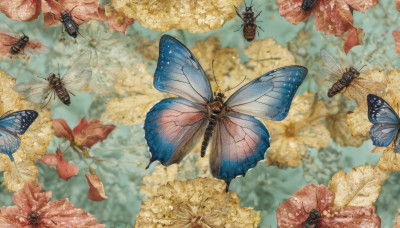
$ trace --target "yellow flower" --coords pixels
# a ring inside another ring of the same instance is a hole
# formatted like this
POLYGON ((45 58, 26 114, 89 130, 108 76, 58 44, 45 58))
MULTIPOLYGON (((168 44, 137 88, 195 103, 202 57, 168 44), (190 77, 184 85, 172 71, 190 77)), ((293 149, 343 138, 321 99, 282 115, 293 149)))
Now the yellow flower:
POLYGON ((130 18, 133 18, 139 22, 142 26, 158 32, 166 32, 172 29, 186 29, 192 33, 203 33, 220 28, 228 21, 236 16, 234 6, 239 6, 243 0, 216 0, 212 1, 204 0, 193 0, 189 1, 171 0, 167 1, 145 0, 136 1, 126 0, 112 0, 112 5, 117 11, 122 12, 130 18))
POLYGON ((158 188, 156 194, 150 197, 142 203, 141 209, 137 215, 135 223, 135 227, 193 227, 197 228, 206 227, 220 228, 241 227, 257 227, 260 222, 260 212, 253 213, 253 209, 240 207, 239 202, 240 200, 234 192, 225 193, 226 186, 224 181, 211 178, 197 178, 192 180, 170 182, 158 188))
POLYGON ((327 110, 322 100, 318 99, 316 94, 312 93, 305 93, 304 95, 296 96, 293 101, 288 115, 284 121, 275 121, 263 120, 269 130, 271 135, 271 147, 267 150, 268 154, 267 159, 266 157, 267 164, 282 166, 297 167, 306 154, 306 148, 310 147, 319 149, 328 146, 330 138, 329 132, 323 124, 322 122, 327 114, 327 110))
MULTIPOLYGON (((51 119, 50 111, 46 109, 40 109, 38 118, 37 118, 23 135, 19 136, 21 139, 21 144, 17 152, 13 154, 15 160, 14 164, 7 155, 0 154, 0 171, 4 171, 4 184, 9 191, 17 191, 21 189, 26 181, 30 180, 35 181, 37 180, 38 169, 34 160, 41 158, 47 151, 47 147, 51 140, 54 131, 51 119)), ((12 88, 16 85, 15 80, 0 70, 0 113, 2 114, 8 111, 17 111, 27 109, 34 109, 34 106, 30 103, 26 101, 16 92, 12 88)))

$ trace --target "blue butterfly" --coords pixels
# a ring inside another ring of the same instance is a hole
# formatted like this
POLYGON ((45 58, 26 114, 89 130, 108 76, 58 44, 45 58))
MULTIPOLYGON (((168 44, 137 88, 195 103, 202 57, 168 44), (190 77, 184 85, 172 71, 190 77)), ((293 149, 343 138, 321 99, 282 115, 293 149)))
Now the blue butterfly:
POLYGON ((31 110, 24 110, 15 112, 3 114, 0 118, 0 153, 8 155, 11 161, 15 161, 12 154, 16 152, 20 146, 21 140, 18 135, 24 134, 29 127, 38 116, 38 112, 31 110))
POLYGON ((253 116, 279 121, 287 116, 291 103, 296 91, 304 79, 308 71, 304 66, 289 66, 276 69, 257 78, 245 85, 237 91, 224 103, 224 93, 213 94, 210 83, 204 71, 192 53, 179 41, 168 35, 162 35, 159 46, 159 57, 153 85, 160 91, 175 94, 179 98, 168 98, 160 101, 147 113, 144 126, 146 140, 152 156, 149 165, 156 160, 167 166, 181 161, 194 147, 204 134, 201 155, 204 155, 210 139, 212 139, 211 145, 210 166, 212 175, 225 181, 227 185, 227 190, 232 179, 240 175, 244 176, 248 169, 255 167, 258 161, 263 160, 265 152, 270 145, 270 135, 266 127, 253 116))
POLYGON ((399 133, 400 125, 399 127, 400 122, 399 118, 397 114, 387 102, 381 98, 372 94, 367 95, 368 111, 368 116, 369 120, 373 125, 370 130, 370 137, 374 145, 378 147, 387 147, 395 139, 395 152, 398 153, 400 152, 400 146, 399 139, 400 141, 399 133))

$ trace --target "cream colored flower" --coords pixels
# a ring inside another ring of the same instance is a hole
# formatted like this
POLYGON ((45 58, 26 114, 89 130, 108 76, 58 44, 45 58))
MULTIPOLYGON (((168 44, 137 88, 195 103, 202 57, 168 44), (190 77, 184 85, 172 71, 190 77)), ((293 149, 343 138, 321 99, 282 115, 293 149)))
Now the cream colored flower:
POLYGON ((327 113, 327 110, 322 100, 318 99, 316 94, 312 93, 307 93, 300 96, 296 96, 293 101, 288 116, 282 121, 273 121, 265 120, 263 121, 270 131, 271 137, 271 146, 268 150, 267 164, 282 166, 296 167, 300 164, 302 159, 306 154, 307 147, 310 147, 319 149, 328 146, 330 138, 329 130, 322 123, 327 113))
POLYGON ((211 227, 215 228, 252 227, 257 227, 260 222, 260 212, 253 213, 253 208, 244 208, 239 206, 239 199, 236 194, 232 192, 226 193, 225 190, 226 185, 224 181, 211 178, 197 178, 192 180, 167 182, 167 184, 162 186, 157 189, 157 193, 142 203, 141 209, 137 214, 135 223, 135 227, 211 227))
POLYGON ((130 18, 137 20, 142 26, 158 32, 166 32, 172 29, 186 29, 192 33, 203 33, 220 28, 228 21, 236 16, 234 6, 239 6, 243 0, 216 0, 212 1, 202 0, 172 0, 168 1, 142 0, 133 1, 129 0, 112 0, 112 6, 118 11, 122 12, 130 18))
MULTIPOLYGON (((24 135, 19 136, 21 139, 21 144, 17 152, 13 154, 15 160, 14 164, 7 155, 0 154, 0 171, 4 171, 4 184, 9 191, 19 191, 24 185, 25 181, 31 180, 36 182, 38 171, 35 161, 43 156, 47 151, 47 147, 51 140, 54 130, 52 124, 50 111, 46 109, 36 110, 40 113, 38 117, 27 130, 24 135)), ((15 85, 15 80, 0 70, 0 115, 8 111, 17 111, 27 109, 34 109, 34 106, 30 103, 26 101, 16 92, 12 89, 15 85)))

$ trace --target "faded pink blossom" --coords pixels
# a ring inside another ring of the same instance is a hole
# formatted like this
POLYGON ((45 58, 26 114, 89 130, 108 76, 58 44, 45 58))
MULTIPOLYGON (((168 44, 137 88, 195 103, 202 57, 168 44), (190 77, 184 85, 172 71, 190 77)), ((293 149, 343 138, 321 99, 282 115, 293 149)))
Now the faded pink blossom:
POLYGON ((400 56, 400 29, 395 29, 392 33, 393 39, 394 37, 395 44, 395 48, 394 50, 397 55, 400 56))
POLYGON ((95 144, 100 141, 105 140, 110 133, 117 127, 113 125, 102 125, 98 119, 94 119, 89 121, 85 118, 81 118, 81 119, 77 126, 76 126, 72 132, 70 128, 67 124, 65 120, 61 119, 54 119, 53 124, 55 128, 55 134, 57 137, 61 137, 71 142, 71 146, 76 146, 80 148, 85 148, 83 147, 91 148, 95 144))
POLYGON ((400 210, 399 208, 399 212, 394 224, 394 228, 400 228, 400 210))
POLYGON ((335 227, 339 228, 346 227, 380 227, 381 220, 374 212, 372 208, 358 207, 345 207, 337 210, 333 210, 333 206, 335 195, 331 190, 323 185, 316 186, 314 185, 308 185, 303 187, 293 195, 291 196, 290 200, 280 203, 276 214, 279 228, 289 228, 287 227, 299 228, 304 227, 306 222, 309 217, 311 212, 315 209, 318 213, 318 219, 315 224, 308 224, 311 225, 315 225, 315 227, 335 227))
POLYGON ((62 152, 58 149, 57 149, 56 153, 51 154, 47 154, 40 159, 39 161, 46 165, 51 166, 56 168, 57 173, 59 177, 67 181, 68 180, 72 177, 77 175, 79 171, 79 167, 71 163, 68 163, 65 159, 62 152))
POLYGON ((349 52, 352 47, 363 44, 362 43, 362 40, 365 34, 364 33, 363 29, 355 27, 353 27, 348 33, 343 47, 346 54, 349 52))
POLYGON ((105 193, 104 186, 100 179, 94 174, 90 174, 89 176, 85 175, 86 178, 88 182, 89 186, 88 194, 88 198, 93 201, 102 201, 108 199, 108 198, 105 193))
POLYGON ((105 140, 110 133, 117 127, 113 125, 102 125, 98 119, 94 119, 89 121, 82 117, 78 125, 73 129, 74 141, 75 145, 79 146, 80 147, 82 146, 90 148, 97 142, 105 140))
POLYGON ((24 188, 14 194, 13 199, 16 205, 14 206, 2 207, 0 210, 0 221, 1 227, 33 227, 94 227, 99 228, 105 226, 96 221, 93 215, 86 212, 81 209, 75 208, 73 204, 68 201, 68 199, 62 199, 54 201, 49 201, 52 195, 50 191, 46 192, 41 190, 41 183, 37 188, 33 182, 26 182, 24 188))
POLYGON ((30 21, 34 20, 38 18, 41 12, 41 0, 0 0, 0 11, 1 11, 9 18, 13 20, 20 21, 30 21))
POLYGON ((289 21, 295 25, 307 19, 312 14, 314 18, 314 23, 317 30, 327 35, 341 36, 346 32, 353 28, 353 19, 352 10, 357 10, 361 12, 365 12, 369 8, 377 4, 379 0, 317 0, 313 8, 306 12, 300 8, 304 0, 277 0, 280 15, 284 17, 289 21))
POLYGON ((39 161, 44 164, 52 167, 56 167, 58 163, 57 155, 54 153, 50 153, 52 154, 47 154, 41 158, 40 157, 39 161))
POLYGON ((121 33, 125 35, 126 30, 128 26, 133 24, 134 23, 134 19, 133 19, 126 17, 124 13, 116 11, 117 10, 111 10, 110 14, 107 18, 107 20, 109 27, 110 27, 116 31, 121 33))
POLYGON ((399 12, 400 10, 400 0, 395 0, 395 7, 399 12))

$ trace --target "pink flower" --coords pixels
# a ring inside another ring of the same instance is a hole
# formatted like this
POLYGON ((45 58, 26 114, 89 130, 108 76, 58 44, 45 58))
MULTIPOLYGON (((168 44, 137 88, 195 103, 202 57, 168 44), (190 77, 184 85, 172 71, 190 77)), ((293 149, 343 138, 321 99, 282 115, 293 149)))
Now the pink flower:
POLYGON ((346 54, 349 52, 352 47, 363 44, 362 43, 362 40, 365 34, 364 35, 363 29, 355 27, 351 28, 348 33, 343 47, 346 54))
POLYGON ((93 201, 102 201, 108 199, 108 198, 105 194, 105 192, 103 184, 99 178, 94 174, 90 174, 89 176, 85 175, 86 178, 88 182, 89 186, 88 194, 88 198, 93 201))
POLYGON ((397 55, 400 56, 400 29, 398 28, 399 29, 395 29, 392 33, 393 39, 394 37, 395 44, 395 48, 394 50, 397 55))
POLYGON ((86 212, 81 209, 75 208, 73 204, 68 201, 68 199, 62 199, 53 201, 49 201, 53 193, 42 191, 40 184, 37 188, 33 182, 26 182, 24 188, 14 194, 13 199, 16 205, 14 206, 2 207, 0 210, 0 226, 3 227, 74 227, 78 226, 81 227, 106 227, 95 220, 94 216, 86 212))
POLYGON ((108 13, 111 14, 107 16, 107 20, 109 27, 113 28, 112 29, 125 35, 126 30, 128 26, 133 24, 134 23, 134 19, 129 19, 131 18, 126 17, 124 13, 116 11, 117 10, 112 10, 108 13))
POLYGON ((337 210, 333 210, 333 206, 335 195, 331 190, 323 185, 316 186, 314 185, 308 185, 303 187, 293 195, 291 196, 290 200, 280 203, 276 214, 279 228, 294 227, 304 227, 306 223, 312 221, 310 214, 317 212, 318 218, 313 220, 316 223, 309 223, 309 225, 317 225, 314 227, 335 227, 339 228, 344 227, 380 227, 381 220, 374 212, 372 208, 358 207, 352 207, 348 206, 337 210))
MULTIPOLYGON (((314 18, 314 23, 317 30, 327 35, 340 36, 349 31, 356 28, 353 25, 353 16, 352 11, 356 10, 364 13, 368 8, 377 5, 378 0, 316 0, 315 5, 309 11, 305 11, 300 7, 305 0, 277 0, 280 15, 284 17, 289 21, 295 25, 307 19, 312 13, 314 18)), ((354 46, 355 41, 347 41, 354 46)), ((355 37, 354 34, 350 35, 347 37, 355 37)), ((347 47, 353 46, 347 44, 347 47)))
POLYGON ((98 119, 94 119, 89 121, 82 117, 79 123, 71 132, 71 130, 65 121, 66 120, 60 119, 53 119, 53 124, 55 128, 55 134, 57 137, 61 137, 66 139, 72 142, 72 146, 76 146, 80 148, 85 148, 83 147, 91 148, 95 144, 100 141, 105 140, 110 133, 117 127, 113 125, 102 125, 98 119))
POLYGON ((79 171, 79 167, 71 163, 68 163, 65 159, 62 152, 58 149, 57 150, 56 154, 48 154, 41 158, 40 161, 44 164, 51 166, 56 167, 56 169, 58 176, 66 181, 72 177, 77 175, 79 171))

